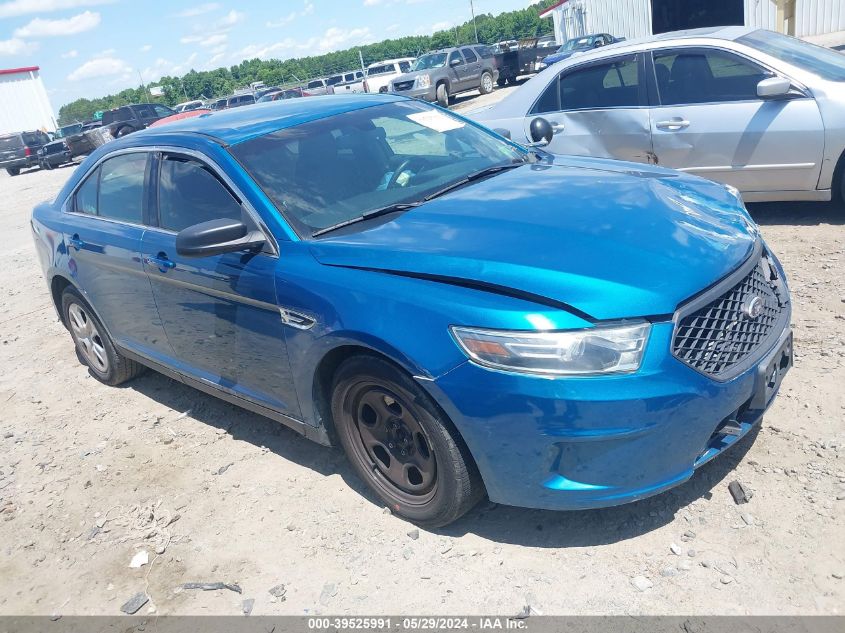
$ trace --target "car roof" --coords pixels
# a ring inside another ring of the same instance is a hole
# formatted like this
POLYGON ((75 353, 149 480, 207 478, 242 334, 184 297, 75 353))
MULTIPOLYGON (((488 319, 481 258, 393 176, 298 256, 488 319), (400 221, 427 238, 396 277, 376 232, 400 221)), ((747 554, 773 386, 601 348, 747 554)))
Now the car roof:
MULTIPOLYGON (((219 111, 137 132, 126 137, 136 142, 145 141, 154 142, 159 135, 198 134, 213 138, 227 145, 233 145, 260 136, 320 119, 373 106, 407 100, 401 96, 380 93, 376 94, 332 95, 259 103, 251 107, 219 111)), ((127 140, 127 145, 134 144, 127 140)))

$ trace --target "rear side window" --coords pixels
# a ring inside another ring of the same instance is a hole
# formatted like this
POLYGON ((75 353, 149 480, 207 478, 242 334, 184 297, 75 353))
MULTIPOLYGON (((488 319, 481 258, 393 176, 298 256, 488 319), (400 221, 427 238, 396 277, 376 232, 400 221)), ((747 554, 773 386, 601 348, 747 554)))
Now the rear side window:
POLYGON ((106 161, 100 166, 99 189, 97 204, 97 214, 101 217, 119 220, 137 224, 143 224, 143 208, 144 186, 147 158, 147 153, 132 153, 115 157, 106 161))
POLYGON ((323 86, 323 82, 319 80, 315 80, 317 81, 312 81, 308 83, 307 87, 310 88, 319 88, 323 86))
POLYGON ((75 198, 74 210, 77 212, 92 215, 97 215, 97 205, 98 187, 100 170, 98 167, 84 182, 77 191, 75 198))
POLYGON ((159 182, 159 224, 163 228, 177 232, 192 225, 215 219, 242 219, 241 206, 229 191, 205 165, 197 161, 176 156, 169 156, 162 161, 159 182))
POLYGON ((562 75, 551 82, 536 104, 532 112, 536 114, 565 110, 598 109, 617 107, 635 107, 640 105, 640 85, 639 66, 637 57, 595 65, 574 70, 562 75))
POLYGON ((409 73, 411 70, 411 63, 406 61, 402 61, 404 62, 399 62, 399 66, 401 74, 402 73, 409 73))
POLYGON ((471 63, 476 62, 478 58, 471 48, 460 49, 467 63, 471 63))
POLYGON ((38 145, 42 144, 41 136, 37 133, 23 133, 23 140, 25 145, 30 146, 38 145))
POLYGON ((474 47, 476 51, 482 59, 489 59, 494 57, 495 52, 492 47, 488 46, 478 46, 474 47))
POLYGON ((655 75, 662 105, 671 105, 752 100, 757 100, 757 84, 762 80, 772 76, 770 72, 738 56, 722 51, 698 49, 692 49, 687 51, 679 50, 658 52, 654 53, 655 75))
POLYGON ((13 136, 0 137, 0 151, 7 150, 17 149, 22 147, 21 137, 17 135, 11 135, 13 136))

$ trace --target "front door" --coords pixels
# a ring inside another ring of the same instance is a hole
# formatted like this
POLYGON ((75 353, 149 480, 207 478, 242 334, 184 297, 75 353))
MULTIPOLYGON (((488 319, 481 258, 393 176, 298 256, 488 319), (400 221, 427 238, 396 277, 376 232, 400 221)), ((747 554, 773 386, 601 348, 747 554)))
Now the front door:
POLYGON ((823 124, 815 99, 798 93, 793 97, 765 100, 757 97, 757 84, 774 74, 750 60, 726 51, 708 48, 680 48, 654 52, 654 74, 658 104, 651 112, 653 147, 659 164, 734 186, 744 193, 817 189, 824 147, 823 124))
POLYGON ((239 252, 207 257, 186 257, 178 255, 175 245, 177 232, 189 226, 217 218, 233 218, 257 225, 230 188, 221 181, 210 166, 192 157, 164 153, 158 162, 158 228, 146 231, 141 247, 144 266, 150 278, 159 313, 175 356, 172 363, 179 371, 241 397, 299 419, 299 409, 292 381, 280 312, 276 302, 274 276, 278 259, 273 252, 239 252))
POLYGON ((136 152, 119 155, 106 160, 86 177, 69 201, 63 231, 69 259, 68 265, 74 280, 101 319, 117 345, 159 361, 172 354, 158 315, 149 282, 140 259, 140 249, 148 211, 144 193, 148 170, 148 152, 136 152))
POLYGON ((550 122, 555 133, 548 150, 555 153, 610 158, 649 163, 652 149, 642 55, 629 55, 567 69, 552 79, 523 122, 525 135, 530 140, 529 123, 539 115, 550 122))
POLYGON ((466 89, 469 83, 467 76, 467 65, 460 52, 456 50, 450 53, 447 61, 450 79, 450 94, 455 94, 466 89))

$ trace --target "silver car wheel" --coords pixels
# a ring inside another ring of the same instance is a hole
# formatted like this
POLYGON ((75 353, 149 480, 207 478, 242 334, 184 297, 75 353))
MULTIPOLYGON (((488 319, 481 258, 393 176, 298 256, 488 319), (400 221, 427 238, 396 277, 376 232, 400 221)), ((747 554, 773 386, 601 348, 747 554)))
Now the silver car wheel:
POLYGON ((487 93, 492 92, 493 88, 493 81, 490 75, 485 73, 482 78, 482 87, 484 92, 487 93))
POLYGON ((104 374, 108 372, 109 368, 108 356, 101 337, 94 323, 83 307, 76 303, 69 305, 68 312, 71 332, 76 343, 83 356, 91 367, 104 374))

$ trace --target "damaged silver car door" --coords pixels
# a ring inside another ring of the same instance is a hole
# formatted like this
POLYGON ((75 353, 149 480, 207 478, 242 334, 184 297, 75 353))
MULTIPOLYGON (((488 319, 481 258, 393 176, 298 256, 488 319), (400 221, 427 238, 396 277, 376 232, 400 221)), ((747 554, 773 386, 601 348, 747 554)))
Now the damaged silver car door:
POLYGON ((553 77, 549 84, 529 111, 524 121, 526 136, 530 138, 529 124, 535 117, 542 116, 550 122, 554 131, 554 137, 548 149, 555 153, 593 156, 641 162, 652 162, 652 146, 643 55, 639 53, 606 59, 569 68, 553 77))

